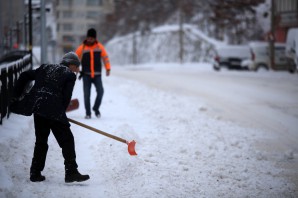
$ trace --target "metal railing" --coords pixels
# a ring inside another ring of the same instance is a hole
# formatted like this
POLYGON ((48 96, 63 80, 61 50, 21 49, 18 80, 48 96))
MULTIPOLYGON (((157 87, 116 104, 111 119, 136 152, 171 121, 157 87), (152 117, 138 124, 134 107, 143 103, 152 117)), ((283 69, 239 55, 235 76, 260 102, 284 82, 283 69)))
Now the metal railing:
POLYGON ((31 56, 29 52, 26 54, 21 58, 18 58, 17 60, 1 63, 0 64, 0 95, 0 124, 1 126, 3 120, 5 117, 9 118, 10 111, 9 109, 9 105, 12 95, 14 86, 21 73, 24 71, 32 69, 31 58, 31 56))

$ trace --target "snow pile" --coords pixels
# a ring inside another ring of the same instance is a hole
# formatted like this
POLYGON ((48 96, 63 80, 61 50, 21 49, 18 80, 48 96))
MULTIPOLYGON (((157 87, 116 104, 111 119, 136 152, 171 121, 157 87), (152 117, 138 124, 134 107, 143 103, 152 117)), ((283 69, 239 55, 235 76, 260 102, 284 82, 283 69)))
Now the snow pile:
POLYGON ((147 32, 143 34, 139 32, 125 36, 116 38, 111 40, 106 44, 106 48, 109 54, 109 56, 113 65, 119 65, 135 63, 169 62, 181 62, 181 51, 183 51, 183 62, 202 62, 210 59, 213 47, 220 45, 226 45, 223 42, 210 38, 202 33, 201 31, 194 26, 185 24, 183 27, 183 41, 181 46, 179 30, 180 32, 179 25, 166 25, 154 28, 151 32, 147 32))

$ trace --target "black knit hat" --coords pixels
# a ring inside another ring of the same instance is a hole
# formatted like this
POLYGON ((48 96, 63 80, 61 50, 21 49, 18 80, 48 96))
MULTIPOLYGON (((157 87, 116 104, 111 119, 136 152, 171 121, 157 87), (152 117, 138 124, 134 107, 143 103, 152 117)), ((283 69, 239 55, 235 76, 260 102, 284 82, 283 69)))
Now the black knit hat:
POLYGON ((87 33, 87 37, 89 37, 96 38, 96 34, 97 34, 95 29, 93 28, 92 28, 88 30, 87 33))
POLYGON ((67 66, 72 65, 76 65, 78 68, 80 65, 80 61, 76 53, 74 52, 69 52, 65 54, 62 59, 61 64, 63 64, 67 66))

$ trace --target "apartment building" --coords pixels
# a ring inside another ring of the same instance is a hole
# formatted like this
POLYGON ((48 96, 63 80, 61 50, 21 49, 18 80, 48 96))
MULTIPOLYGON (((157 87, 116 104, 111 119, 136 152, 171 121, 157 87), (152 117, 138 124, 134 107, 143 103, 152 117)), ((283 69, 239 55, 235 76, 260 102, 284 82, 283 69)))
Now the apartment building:
POLYGON ((58 55, 62 54, 69 51, 74 50, 79 46, 86 37, 86 33, 89 28, 95 28, 99 36, 100 29, 100 22, 104 19, 106 14, 112 13, 114 10, 114 0, 55 0, 54 2, 55 14, 57 26, 57 34, 56 47, 58 51, 58 55))

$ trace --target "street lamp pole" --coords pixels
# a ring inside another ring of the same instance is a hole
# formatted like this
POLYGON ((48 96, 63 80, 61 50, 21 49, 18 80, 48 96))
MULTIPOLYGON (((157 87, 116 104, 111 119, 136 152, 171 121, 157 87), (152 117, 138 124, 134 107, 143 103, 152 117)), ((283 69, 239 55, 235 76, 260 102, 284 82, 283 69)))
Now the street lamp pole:
POLYGON ((41 0, 40 3, 41 19, 41 64, 47 63, 47 48, 46 43, 47 39, 46 32, 46 15, 45 4, 45 0, 41 0))
POLYGON ((32 59, 33 61, 32 45, 33 45, 32 42, 32 0, 29 0, 29 6, 28 4, 29 14, 29 47, 30 59, 31 67, 33 67, 33 63, 32 59))
POLYGON ((180 48, 179 51, 179 55, 180 63, 183 64, 184 60, 184 43, 183 39, 184 35, 183 25, 184 21, 184 13, 182 1, 180 0, 179 3, 179 44, 180 48))

